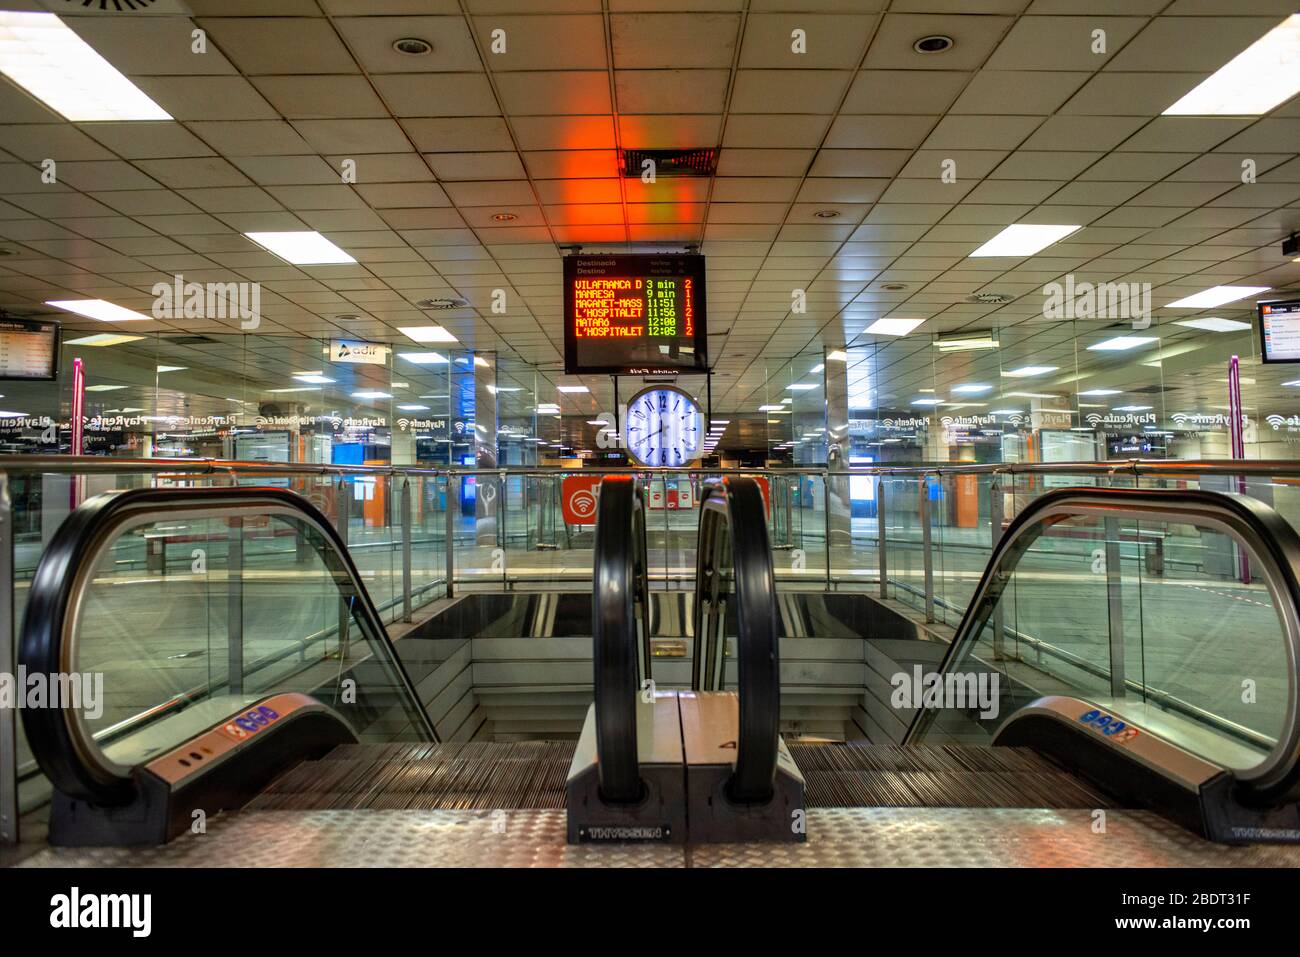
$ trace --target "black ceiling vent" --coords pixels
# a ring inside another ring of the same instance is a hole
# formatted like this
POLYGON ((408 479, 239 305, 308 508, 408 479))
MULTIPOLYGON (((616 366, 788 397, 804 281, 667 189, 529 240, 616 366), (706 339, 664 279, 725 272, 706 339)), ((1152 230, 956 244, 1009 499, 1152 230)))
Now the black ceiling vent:
POLYGON ((161 340, 166 343, 172 344, 189 346, 214 343, 218 341, 210 337, 194 334, 196 335, 162 336, 161 340))
POLYGON ((653 169, 656 177, 710 177, 715 174, 719 155, 718 148, 694 148, 690 149, 662 149, 654 150, 624 149, 622 155, 622 175, 629 178, 642 176, 647 169, 653 169), (647 167, 646 161, 653 161, 653 166, 647 167))
POLYGON ((71 4, 85 8, 119 12, 144 10, 153 5, 157 0, 66 0, 71 4))

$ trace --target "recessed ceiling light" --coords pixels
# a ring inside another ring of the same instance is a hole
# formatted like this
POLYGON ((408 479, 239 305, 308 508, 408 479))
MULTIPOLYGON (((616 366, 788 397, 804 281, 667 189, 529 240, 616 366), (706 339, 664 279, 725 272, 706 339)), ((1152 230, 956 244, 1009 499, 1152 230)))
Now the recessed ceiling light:
POLYGON ((971 394, 983 393, 992 389, 991 385, 976 383, 961 384, 953 387, 951 391, 956 393, 971 394))
POLYGON ((333 383, 334 379, 327 377, 320 373, 295 373, 292 377, 297 380, 306 383, 319 385, 333 383))
POLYGON ((418 364, 444 364, 449 362, 447 357, 439 353, 438 352, 404 352, 398 353, 398 356, 406 361, 418 364))
POLYGON ((969 333, 946 336, 941 335, 932 343, 942 352, 970 351, 995 348, 999 348, 999 341, 993 337, 992 332, 982 332, 978 333, 969 333))
POLYGON ((913 45, 914 51, 923 54, 932 54, 946 52, 956 44, 951 37, 944 35, 929 35, 917 39, 913 45))
POLYGON ((1252 116, 1265 114, 1300 91, 1300 14, 1292 14, 1165 110, 1163 115, 1221 115, 1252 116))
POLYGON ((59 114, 72 122, 172 120, 171 116, 138 88, 53 13, 0 11, 0 71, 59 114))
POLYGON ((352 397, 362 399, 379 399, 392 398, 391 394, 386 392, 375 390, 364 390, 352 392, 352 397))
POLYGON ((153 318, 100 299, 79 300, 46 301, 45 304, 89 318, 110 322, 148 320, 153 318))
POLYGON ((817 218, 822 219, 829 219, 838 218, 841 214, 840 210, 830 209, 816 210, 812 215, 817 218))
POLYGON ((95 347, 103 347, 141 340, 144 336, 101 333, 85 336, 75 339, 65 340, 64 345, 79 345, 95 347))
POLYGON ((1051 245, 1083 227, 1076 225, 1012 224, 1006 227, 1000 232, 971 253, 969 257, 1024 257, 1032 255, 1051 245))
POLYGON ((927 320, 924 319, 887 317, 876 320, 864 330, 864 334, 878 335, 901 336, 905 335, 927 320))
POLYGON ((835 361, 846 362, 849 357, 846 351, 836 350, 826 354, 826 359, 829 361, 835 361))
POLYGON ((784 411, 783 406, 778 404, 769 404, 765 405, 758 406, 758 412, 773 412, 784 411))
POLYGON ((432 50, 432 44, 424 39, 411 37, 397 39, 392 43, 392 47, 396 52, 408 56, 421 56, 429 54, 432 50))
POLYGON ((1004 377, 1029 377, 1041 375, 1056 371, 1060 367, 1042 365, 1040 366, 1027 366, 1011 370, 1005 370, 1000 373, 1004 377))
POLYGON ((1204 317, 1194 319, 1174 321, 1177 325, 1214 332, 1230 332, 1251 329, 1251 323, 1217 317, 1204 317))
POLYGON ((1156 342, 1156 337, 1140 337, 1118 336, 1087 347, 1089 351, 1126 351, 1156 342))
POLYGON ((730 420, 710 420, 710 425, 721 425, 725 426, 730 424, 730 420))
POLYGON ((357 262, 354 258, 317 231, 280 231, 276 232, 247 232, 245 236, 292 265, 350 264, 357 262))
POLYGON ((1122 390, 1114 389, 1094 389, 1080 392, 1077 395, 1084 396, 1104 396, 1120 394, 1122 390))
POLYGON ((86 392, 103 392, 120 390, 127 387, 124 385, 97 384, 84 387, 86 392))
POLYGON ((567 393, 586 393, 590 391, 588 387, 584 385, 560 385, 556 387, 558 392, 567 393))
POLYGON ((799 383, 793 383, 786 386, 786 390, 797 391, 809 391, 818 388, 817 384, 799 383))
POLYGON ((399 331, 414 341, 424 343, 436 342, 441 343, 453 343, 458 342, 457 337, 440 325, 430 325, 426 326, 411 326, 399 327, 399 331))
POLYGON ((429 406, 421 404, 401 404, 396 407, 402 411, 426 411, 430 409, 429 406))
POLYGON ((907 285, 903 283, 891 282, 887 283, 883 283, 881 288, 888 291, 901 291, 907 289, 907 285))
POLYGON ((499 212, 491 215, 491 219, 496 222, 511 222, 516 220, 519 218, 517 214, 510 212, 499 212))
POLYGON ((813 367, 809 370, 809 374, 817 374, 822 373, 825 367, 823 363, 819 363, 813 367))
POLYGON ((1166 308, 1212 308, 1267 291, 1272 287, 1238 286, 1225 285, 1212 287, 1182 299, 1167 304, 1166 308))

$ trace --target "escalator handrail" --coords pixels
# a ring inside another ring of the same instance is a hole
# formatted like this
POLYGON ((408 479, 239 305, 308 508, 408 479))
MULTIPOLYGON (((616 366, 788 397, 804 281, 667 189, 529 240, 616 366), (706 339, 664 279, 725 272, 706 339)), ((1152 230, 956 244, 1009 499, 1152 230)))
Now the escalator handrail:
MULTIPOLYGON (((696 560, 702 565, 714 553, 716 537, 726 526, 730 532, 737 632, 739 726, 735 769, 728 787, 728 797, 737 803, 764 803, 773 793, 778 758, 780 697, 779 643, 775 583, 764 496, 756 480, 751 477, 729 477, 722 481, 706 484, 700 502, 700 529, 696 560)), ((696 655, 701 654, 701 635, 696 631, 696 655)))
MULTIPOLYGON (((391 667, 424 734, 435 743, 439 738, 394 647, 341 537, 332 524, 311 502, 291 490, 275 487, 235 486, 227 487, 145 488, 109 492, 87 499, 62 522, 43 551, 32 579, 19 638, 19 661, 28 674, 72 674, 78 662, 76 629, 71 628, 102 549, 122 526, 149 516, 191 512, 255 514, 290 513, 322 536, 313 543, 324 564, 335 574, 344 576, 354 598, 353 611, 362 627, 386 649, 391 667)), ((80 712, 72 708, 22 709, 24 728, 34 757, 53 785, 68 796, 102 804, 119 804, 130 800, 136 787, 129 772, 109 761, 83 722, 80 712)))
MULTIPOLYGON (((1131 520, 1191 524, 1219 529, 1255 555, 1281 625, 1287 662, 1288 700, 1283 726, 1275 744, 1258 766, 1232 771, 1242 799, 1255 804, 1279 804, 1300 797, 1300 533, 1272 507, 1250 496, 1198 489, 1190 490, 1072 487, 1041 494, 1010 522, 996 544, 938 670, 943 675, 960 660, 965 648, 980 637, 1020 559, 1049 526, 1072 517, 1106 517, 1131 520)), ((919 709, 913 717, 903 743, 915 743, 934 718, 933 710, 919 709)))
MULTIPOLYGON (((645 662, 640 662, 636 614, 639 597, 643 616, 648 611, 647 595, 637 593, 646 587, 645 524, 644 503, 639 480, 627 476, 606 477, 600 482, 593 556, 593 675, 598 777, 601 799, 613 803, 632 803, 640 800, 643 791, 638 758, 637 709, 641 667, 649 671, 645 662)), ((643 639, 648 647, 649 633, 647 629, 643 639)))

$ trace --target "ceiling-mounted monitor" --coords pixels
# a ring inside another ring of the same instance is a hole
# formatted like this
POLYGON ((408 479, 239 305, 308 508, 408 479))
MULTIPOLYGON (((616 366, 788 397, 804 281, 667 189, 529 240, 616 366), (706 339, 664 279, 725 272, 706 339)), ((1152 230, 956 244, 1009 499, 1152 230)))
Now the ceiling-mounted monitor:
POLYGON ((569 374, 615 374, 642 375, 708 372, 704 256, 693 254, 621 254, 617 255, 571 255, 564 259, 565 372, 569 374))
POLYGON ((3 317, 0 321, 0 380, 55 380, 58 376, 60 337, 60 323, 53 320, 37 320, 3 317))
POLYGON ((1263 361, 1267 363, 1289 363, 1300 362, 1300 299, 1267 302, 1259 302, 1257 306, 1260 324, 1261 352, 1263 361))

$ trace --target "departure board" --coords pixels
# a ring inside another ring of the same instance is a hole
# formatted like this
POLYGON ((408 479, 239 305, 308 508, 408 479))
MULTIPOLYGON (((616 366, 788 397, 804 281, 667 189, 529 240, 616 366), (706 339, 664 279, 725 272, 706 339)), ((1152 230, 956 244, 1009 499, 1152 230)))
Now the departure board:
POLYGON ((564 273, 566 373, 646 374, 708 371, 703 256, 683 254, 648 254, 644 255, 575 255, 564 258, 564 273))
POLYGON ((0 318, 0 380, 52 380, 57 378, 60 324, 51 320, 30 320, 10 318, 0 318))
POLYGON ((1263 361, 1269 363, 1289 363, 1300 362, 1300 300, 1262 302, 1258 304, 1260 323, 1261 348, 1263 361))

